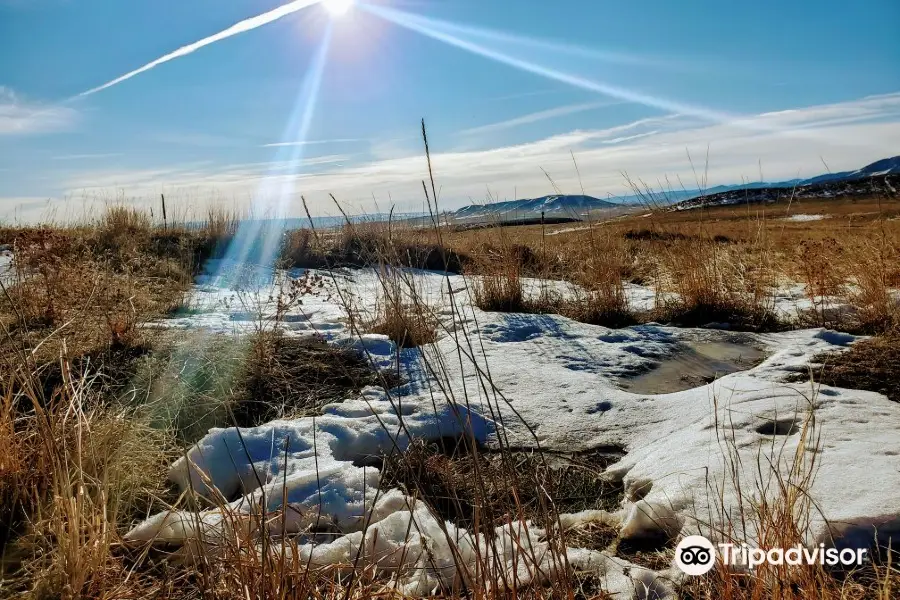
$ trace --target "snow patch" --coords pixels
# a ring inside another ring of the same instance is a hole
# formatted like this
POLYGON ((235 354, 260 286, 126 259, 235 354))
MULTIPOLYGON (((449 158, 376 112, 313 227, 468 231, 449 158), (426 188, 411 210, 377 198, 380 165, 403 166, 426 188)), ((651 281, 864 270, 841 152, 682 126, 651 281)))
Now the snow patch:
POLYGON ((5 287, 9 287, 15 283, 16 275, 13 260, 13 254, 8 245, 0 245, 0 281, 5 287))
MULTIPOLYGON (((900 469, 883 448, 894 445, 900 425, 900 406, 875 393, 791 383, 819 353, 844 349, 858 338, 820 329, 758 335, 647 325, 614 330, 550 315, 484 313, 472 305, 469 282, 462 276, 404 270, 404 280, 443 322, 442 334, 433 346, 398 350, 383 336, 353 334, 342 302, 365 315, 377 309, 380 299, 378 275, 372 270, 335 272, 280 324, 288 335, 319 334, 332 342, 364 349, 376 365, 399 369, 406 384, 388 392, 372 387, 342 403, 326 406, 318 417, 274 422, 253 429, 214 429, 171 468, 171 477, 180 487, 227 499, 224 507, 195 515, 181 512, 157 515, 129 532, 129 539, 181 541, 188 556, 194 540, 221 536, 225 528, 259 520, 226 518, 230 513, 247 516, 266 512, 269 529, 301 534, 325 519, 342 533, 329 544, 301 543, 296 551, 315 564, 345 564, 363 548, 366 559, 395 573, 404 593, 422 595, 440 587, 465 583, 465 571, 452 566, 453 557, 470 567, 480 552, 497 551, 508 574, 525 582, 557 568, 538 528, 520 523, 520 532, 537 549, 529 559, 519 555, 506 527, 491 541, 436 519, 427 508, 394 489, 375 500, 379 472, 371 465, 380 454, 404 449, 416 437, 433 439, 467 433, 483 444, 495 444, 500 434, 513 445, 577 450, 609 445, 623 445, 628 453, 604 475, 624 483, 627 498, 621 512, 565 517, 570 524, 591 517, 621 524, 623 535, 640 536, 694 532, 711 522, 741 523, 740 509, 754 504, 734 487, 733 473, 745 483, 744 494, 755 493, 759 464, 772 464, 785 473, 802 439, 798 431, 810 410, 821 433, 821 447, 798 450, 816 453, 818 473, 810 492, 822 513, 813 515, 812 534, 823 535, 833 528, 900 521, 900 469), (753 343, 769 356, 756 367, 689 390, 663 395, 634 394, 619 388, 621 380, 646 371, 691 341, 753 343), (732 442, 735 462, 723 457, 722 436, 732 442)), ((262 273, 259 304, 247 310, 248 293, 210 275, 197 284, 195 313, 157 324, 162 327, 200 327, 219 332, 247 332, 254 323, 231 318, 245 311, 264 321, 272 316, 271 291, 287 274, 262 273)), ((599 552, 568 549, 569 563, 602 573, 609 592, 633 598, 637 582, 666 589, 656 575, 599 552)), ((752 539, 753 527, 735 534, 752 539)))
POLYGON ((818 214, 795 214, 784 218, 783 220, 787 221, 796 222, 809 222, 823 220, 831 217, 830 215, 818 214))

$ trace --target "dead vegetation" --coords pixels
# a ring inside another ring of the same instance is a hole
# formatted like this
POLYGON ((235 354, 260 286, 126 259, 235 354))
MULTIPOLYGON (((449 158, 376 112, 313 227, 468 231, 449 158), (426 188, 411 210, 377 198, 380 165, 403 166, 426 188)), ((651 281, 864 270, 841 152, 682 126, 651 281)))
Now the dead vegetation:
MULTIPOLYGON (((205 259, 217 256, 235 233, 235 225, 219 212, 205 225, 160 228, 138 210, 114 207, 99 221, 79 226, 0 230, 0 241, 12 245, 16 279, 0 293, 2 381, 0 409, 0 595, 36 598, 188 597, 192 596, 245 597, 237 591, 253 577, 286 591, 304 580, 308 589, 341 590, 339 578, 300 570, 269 581, 265 566, 235 563, 199 571, 168 564, 124 544, 121 535, 146 516, 182 502, 166 483, 168 466, 211 427, 258 424, 272 419, 316 413, 325 403, 342 401, 370 385, 392 388, 400 383, 392 373, 379 373, 355 352, 328 345, 319 338, 287 338, 262 315, 249 335, 240 340, 204 335, 169 335, 142 325, 185 308, 184 296, 205 259)), ((274 300, 280 315, 316 282, 297 280, 298 289, 290 288, 274 300)))
POLYGON ((822 366, 811 371, 815 381, 826 385, 845 388, 866 390, 881 393, 896 402, 900 402, 900 337, 899 333, 892 333, 856 342, 848 351, 816 357, 822 366))
POLYGON ((443 244, 430 230, 411 228, 408 224, 388 222, 352 222, 348 221, 342 227, 321 232, 310 228, 302 228, 288 232, 285 236, 280 256, 283 266, 288 267, 321 269, 347 267, 354 268, 371 267, 386 264, 402 267, 461 273, 470 258, 443 244))
POLYGON ((385 457, 382 464, 382 486, 386 489, 398 487, 428 503, 441 517, 461 527, 483 530, 521 520, 533 520, 539 523, 557 513, 569 513, 593 509, 614 510, 620 503, 624 493, 621 482, 612 482, 601 475, 606 467, 625 455, 621 448, 602 448, 592 452, 582 452, 569 455, 535 449, 514 449, 499 451, 477 446, 467 439, 446 438, 435 441, 416 441, 402 453, 394 453, 385 457))
POLYGON ((471 258, 470 273, 485 276, 478 302, 485 309, 530 312, 554 312, 591 323, 619 325, 631 322, 657 321, 692 326, 723 324, 735 329, 767 331, 807 326, 823 326, 858 333, 876 334, 897 329, 900 312, 896 290, 900 281, 900 226, 895 200, 834 200, 763 205, 718 207, 675 212, 657 211, 587 223, 582 227, 518 226, 447 233, 444 240, 471 258), (568 282, 585 291, 568 303, 523 294, 523 277, 551 278, 568 282), (774 309, 778 291, 792 283, 800 283, 811 308, 797 315, 781 315, 774 309), (651 286, 658 293, 655 308, 647 312, 628 305, 622 282, 651 286), (807 212, 823 213, 832 218, 806 222, 785 220, 791 215, 807 212))
MULTIPOLYGON (((709 484, 711 494, 715 496, 731 489, 739 495, 743 516, 739 523, 730 519, 724 512, 713 513, 711 521, 700 525, 707 537, 732 542, 743 538, 746 531, 754 531, 758 548, 788 548, 807 544, 810 523, 819 509, 809 492, 816 475, 819 452, 809 450, 818 448, 822 442, 812 402, 804 415, 799 415, 797 430, 800 440, 793 453, 781 445, 773 460, 786 462, 790 467, 786 472, 775 469, 761 469, 751 486, 739 476, 740 468, 738 450, 724 429, 716 431, 723 448, 722 459, 729 475, 724 481, 709 484), (756 498, 748 490, 752 487, 761 493, 756 498)), ((890 548, 878 548, 873 543, 872 560, 860 567, 843 571, 820 564, 763 564, 751 571, 725 566, 718 560, 714 568, 706 576, 686 578, 678 590, 683 597, 693 599, 732 598, 794 600, 817 598, 830 600, 883 599, 892 597, 900 583, 900 572, 896 567, 896 553, 890 548)))
MULTIPOLYGON (((140 326, 185 305, 182 298, 203 259, 216 255, 235 234, 234 222, 217 213, 204 228, 160 228, 139 212, 117 208, 91 227, 0 230, 0 242, 12 244, 21 283, 4 290, 0 302, 4 386, 0 404, 0 519, 3 554, 0 593, 30 598, 345 598, 400 597, 390 578, 370 564, 348 569, 310 569, 289 551, 300 542, 276 536, 255 539, 235 528, 218 548, 200 548, 205 560, 193 566, 179 565, 161 550, 124 544, 122 534, 148 514, 172 506, 200 507, 198 497, 177 497, 165 483, 167 466, 210 427, 313 414, 325 403, 344 400, 369 384, 393 389, 399 381, 373 369, 357 355, 314 340, 289 339, 262 327, 239 345, 230 340, 167 340, 140 326)), ((401 268, 427 268, 472 274, 475 300, 485 310, 559 313, 581 321, 614 327, 652 319, 704 325, 717 320, 739 328, 767 330, 786 326, 772 316, 772 291, 784 277, 807 284, 816 323, 879 335, 829 360, 819 377, 825 383, 882 392, 896 400, 897 304, 892 292, 900 280, 897 225, 882 214, 828 219, 828 223, 786 224, 754 207, 754 215, 742 216, 739 209, 702 212, 703 224, 680 215, 597 223, 583 231, 551 236, 540 226, 495 230, 425 233, 396 226, 348 226, 336 232, 292 231, 285 240, 283 264, 314 267, 371 266, 383 270, 380 310, 355 322, 360 331, 382 333, 406 349, 435 341, 440 325, 401 268), (624 281, 652 285, 660 292, 656 310, 643 315, 628 305, 624 281), (530 296, 523 282, 527 277, 556 278, 581 288, 572 298, 560 299, 545 288, 530 296), (837 295, 855 310, 834 313, 821 298, 837 295), (832 242, 827 228, 840 227, 840 250, 832 242)), ((518 449, 495 452, 457 441, 438 443, 415 442, 407 451, 384 458, 385 486, 402 486, 458 525, 481 528, 531 519, 547 525, 553 544, 608 549, 651 569, 668 565, 670 549, 633 549, 616 544, 617 528, 596 523, 563 532, 552 524, 561 512, 617 506, 623 490, 599 475, 617 453, 564 456, 518 449)), ((751 577, 718 569, 681 587, 682 597, 735 599, 892 598, 900 582, 895 565, 881 561, 859 574, 836 574, 820 570, 767 572, 751 577)), ((551 583, 499 588, 486 556, 484 573, 467 589, 441 590, 447 597, 603 598, 599 581, 560 572, 551 583)), ((807 464, 801 464, 780 487, 785 495, 757 506, 755 515, 772 545, 800 539, 809 508, 800 492, 808 487, 807 464)))

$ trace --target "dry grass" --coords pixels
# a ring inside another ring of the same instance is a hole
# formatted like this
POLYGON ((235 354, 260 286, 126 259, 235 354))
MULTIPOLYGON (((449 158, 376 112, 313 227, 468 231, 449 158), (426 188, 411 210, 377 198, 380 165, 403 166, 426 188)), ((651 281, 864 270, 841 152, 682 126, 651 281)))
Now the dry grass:
POLYGON ((180 306, 198 268, 221 241, 218 237, 223 223, 216 224, 217 229, 196 228, 164 231, 153 225, 148 214, 130 208, 112 207, 107 214, 92 225, 65 227, 40 227, 0 231, 0 239, 13 247, 17 284, 0 292, 0 323, 6 333, 0 340, 0 358, 18 361, 23 347, 40 349, 33 359, 39 364, 55 362, 59 355, 59 342, 65 337, 71 355, 76 357, 103 348, 140 345, 141 341, 138 322, 168 313, 180 306))
POLYGON ((514 248, 502 248, 496 255, 481 258, 479 266, 476 271, 478 273, 473 282, 473 292, 475 303, 481 309, 487 311, 512 312, 532 312, 533 307, 526 299, 522 279, 522 263, 514 248))
POLYGON ((408 224, 387 222, 363 222, 355 223, 349 221, 339 228, 321 231, 309 228, 303 228, 287 232, 280 256, 282 266, 303 268, 374 267, 387 264, 396 266, 461 273, 468 261, 468 257, 443 244, 441 239, 431 231, 412 227, 408 224))
POLYGON ((873 334, 896 329, 900 307, 895 291, 900 284, 900 210, 897 199, 870 199, 807 201, 769 205, 718 207, 676 212, 659 210, 590 223, 580 227, 529 225, 446 232, 443 240, 471 259, 466 272, 487 276, 481 305, 490 309, 557 312, 576 319, 599 324, 660 320, 695 326, 718 321, 739 329, 766 330, 815 325, 873 334), (526 276, 547 277, 569 281, 587 291, 569 306, 557 302, 544 307, 519 298, 520 279, 526 276), (774 313, 774 296, 780 285, 802 283, 812 307, 797 323, 781 322, 774 313), (627 305, 621 291, 622 281, 653 286, 658 293, 656 310, 644 315, 627 305), (786 221, 791 214, 822 214, 828 217, 817 221, 786 221))
POLYGON ((532 449, 498 451, 473 445, 470 440, 463 439, 444 439, 433 442, 417 441, 404 452, 390 454, 384 459, 382 485, 386 489, 399 487, 429 504, 441 517, 468 529, 478 526, 487 530, 524 518, 540 522, 557 514, 593 509, 615 509, 625 494, 621 484, 610 482, 600 475, 606 467, 624 454, 619 448, 607 448, 600 452, 587 452, 568 455, 532 449))
POLYGON ((109 406, 95 389, 96 375, 75 370, 65 355, 61 360, 63 382, 49 398, 43 395, 38 382, 25 375, 7 379, 0 417, 0 431, 14 432, 13 441, 4 443, 3 470, 0 479, 0 494, 3 498, 4 579, 8 591, 20 589, 38 597, 103 597, 128 587, 121 562, 114 552, 120 529, 151 511, 162 508, 157 498, 166 496, 165 475, 169 462, 176 456, 166 434, 153 429, 133 413, 123 412, 109 406))
MULTIPOLYGON (((729 492, 736 493, 742 518, 735 520, 714 499, 710 512, 713 520, 699 525, 708 538, 737 544, 751 535, 757 548, 766 549, 806 546, 810 539, 810 528, 818 509, 810 491, 816 475, 821 439, 815 416, 815 386, 808 408, 794 419, 799 428, 795 451, 788 450, 785 444, 772 444, 770 458, 759 452, 757 474, 752 482, 741 476, 742 466, 738 449, 729 434, 727 424, 719 423, 717 430, 726 471, 725 481, 710 485, 710 497, 717 498, 729 492), (782 463, 789 465, 787 472, 774 466, 782 463)), ((680 589, 683 597, 696 599, 801 600, 812 598, 840 600, 873 599, 888 600, 900 582, 900 572, 891 563, 890 553, 881 555, 876 549, 871 563, 845 573, 819 564, 808 565, 764 564, 749 572, 724 565, 719 561, 710 573, 701 577, 687 578, 680 589)))
POLYGON ((362 328, 369 332, 385 335, 396 344, 398 348, 414 348, 435 342, 438 337, 439 319, 422 295, 414 275, 402 269, 382 264, 379 270, 378 300, 374 316, 362 316, 362 328))
POLYGON ((873 391, 883 394, 895 402, 900 402, 900 379, 897 374, 900 373, 900 332, 888 334, 857 342, 846 352, 816 357, 823 367, 814 370, 812 374, 816 381, 830 386, 873 391))
MULTIPOLYGON (((263 326, 244 348, 209 347, 198 354, 188 341, 166 351, 139 326, 179 305, 199 262, 235 235, 232 218, 212 213, 205 228, 159 227, 139 212, 118 207, 90 227, 0 231, 0 241, 13 243, 22 282, 2 294, 4 378, 0 409, 0 522, 4 527, 2 594, 36 598, 349 598, 401 597, 391 583, 395 576, 366 561, 317 570, 296 559, 299 539, 271 534, 268 527, 230 527, 215 547, 198 544, 199 562, 184 566, 167 559, 166 549, 124 544, 121 534, 148 513, 170 505, 194 509, 208 504, 191 494, 176 498, 163 482, 167 464, 210 425, 257 423, 272 417, 305 414, 370 384, 392 387, 398 382, 371 370, 363 360, 320 344, 287 341, 263 326)), ((841 205, 828 222, 786 223, 760 207, 623 219, 552 237, 541 227, 504 228, 499 243, 496 230, 424 232, 387 225, 349 225, 336 232, 297 231, 287 237, 283 258, 290 264, 308 266, 367 265, 382 270, 379 310, 352 323, 357 330, 382 332, 405 348, 433 342, 441 325, 402 267, 446 268, 475 274, 474 295, 478 305, 490 310, 553 311, 587 322, 615 325, 663 315, 676 322, 724 320, 742 328, 771 328, 771 291, 782 276, 807 282, 814 298, 834 291, 856 308, 853 315, 818 314, 825 321, 883 334, 897 328, 897 311, 889 290, 897 285, 898 228, 885 208, 871 215, 863 204, 841 205), (677 304, 662 299, 654 315, 639 315, 627 305, 623 281, 647 283, 680 295, 677 304), (524 297, 523 277, 561 278, 585 290, 571 300, 524 297), (841 252, 834 251, 828 239, 840 239, 841 252)), ((616 530, 607 525, 564 531, 556 525, 560 511, 612 507, 621 491, 597 476, 606 463, 587 457, 567 457, 561 468, 548 453, 510 448, 495 454, 457 440, 450 448, 416 443, 406 452, 385 458, 386 484, 402 485, 441 514, 480 531, 530 518, 546 525, 551 546, 579 545, 615 549, 616 530)), ((683 597, 735 600, 777 598, 786 600, 892 598, 900 584, 897 569, 885 561, 859 573, 831 573, 818 568, 762 570, 751 577, 721 569, 681 587, 683 597)), ((812 504, 803 492, 810 487, 815 454, 800 451, 788 475, 766 472, 771 495, 747 509, 764 545, 792 545, 805 536, 812 504)), ((599 583, 561 569, 543 582, 497 586, 496 556, 485 555, 465 589, 439 590, 444 597, 511 598, 603 597, 599 583)), ((841 369, 826 369, 823 380, 862 387, 885 349, 900 347, 895 338, 885 334, 841 369)), ((619 553, 656 568, 671 557, 665 548, 627 554, 619 553)), ((812 417, 802 428, 803 448, 818 441, 812 417)), ((722 535, 739 537, 727 521, 712 524, 722 535)), ((892 385, 889 368, 876 384, 892 385)))

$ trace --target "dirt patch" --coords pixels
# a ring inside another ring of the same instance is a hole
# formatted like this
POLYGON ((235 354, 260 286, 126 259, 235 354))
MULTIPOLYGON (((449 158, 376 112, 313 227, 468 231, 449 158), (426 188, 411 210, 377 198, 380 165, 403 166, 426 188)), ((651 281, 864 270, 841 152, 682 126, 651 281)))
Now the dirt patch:
POLYGON ((530 519, 541 525, 557 514, 593 509, 616 509, 621 502, 624 492, 621 482, 612 482, 601 475, 607 466, 619 460, 624 454, 621 448, 604 448, 578 453, 564 453, 525 449, 496 451, 456 439, 449 439, 436 442, 415 441, 406 451, 385 457, 382 467, 382 486, 386 489, 398 487, 424 500, 442 517, 461 527, 470 528, 477 523, 483 531, 513 520, 530 519))
POLYGON ((760 425, 756 427, 756 432, 763 435, 774 436, 788 436, 796 434, 800 431, 800 419, 770 419, 765 421, 760 425))
POLYGON ((631 392, 641 394, 665 394, 692 389, 710 383, 716 379, 729 374, 750 369, 764 360, 765 353, 751 345, 722 341, 687 342, 683 350, 663 360, 658 366, 647 372, 630 379, 623 381, 623 388, 631 392))
MULTIPOLYGON (((823 365, 821 369, 815 369, 812 374, 815 381, 829 386, 878 392, 899 403, 900 401, 900 332, 888 334, 857 342, 848 351, 817 356, 815 360, 823 365)), ((808 375, 803 374, 802 379, 808 379, 808 375)))

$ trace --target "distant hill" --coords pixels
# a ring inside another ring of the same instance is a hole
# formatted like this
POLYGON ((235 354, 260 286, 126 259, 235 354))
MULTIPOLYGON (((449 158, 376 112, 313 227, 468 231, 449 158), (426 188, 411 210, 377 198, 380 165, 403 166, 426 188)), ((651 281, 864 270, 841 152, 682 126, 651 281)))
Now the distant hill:
POLYGON ((717 186, 702 193, 698 191, 693 197, 671 204, 673 210, 683 210, 706 206, 717 206, 744 203, 774 202, 784 198, 792 197, 796 199, 861 196, 882 193, 896 195, 900 185, 900 156, 877 161, 858 170, 826 174, 807 179, 772 183, 760 182, 750 184, 731 186, 717 186))
POLYGON ((585 195, 552 195, 534 199, 516 200, 466 206, 447 215, 452 219, 459 221, 494 219, 513 221, 539 218, 542 212, 549 218, 566 218, 579 219, 591 211, 602 209, 618 208, 622 205, 585 195))
POLYGON ((875 177, 896 174, 900 174, 900 156, 896 156, 891 158, 882 159, 855 171, 853 171, 825 174, 802 181, 802 185, 833 182, 840 181, 849 181, 869 177, 875 177))
POLYGON ((540 219, 541 213, 549 220, 579 220, 592 211, 614 209, 638 205, 668 206, 678 211, 703 206, 725 205, 747 202, 771 202, 793 194, 795 198, 850 196, 878 193, 896 193, 900 179, 900 155, 877 161, 858 170, 825 174, 807 179, 798 179, 776 182, 756 182, 734 185, 722 185, 707 189, 653 191, 618 197, 608 201, 585 195, 550 195, 539 198, 470 205, 446 214, 448 219, 461 224, 500 220, 507 222, 528 222, 540 219))

